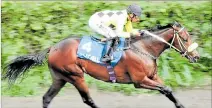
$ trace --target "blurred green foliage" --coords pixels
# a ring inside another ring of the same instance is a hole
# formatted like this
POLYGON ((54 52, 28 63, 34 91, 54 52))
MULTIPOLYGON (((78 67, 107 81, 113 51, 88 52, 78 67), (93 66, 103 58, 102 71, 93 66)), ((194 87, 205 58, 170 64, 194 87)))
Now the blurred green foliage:
MULTIPOLYGON (((178 53, 173 50, 166 50, 159 59, 158 64, 159 68, 158 72, 161 77, 165 80, 165 84, 174 87, 181 87, 205 84, 206 80, 210 80, 212 74, 211 63, 212 59, 211 56, 212 52, 211 47, 211 41, 212 29, 211 25, 212 21, 211 2, 194 2, 190 1, 172 2, 146 2, 132 1, 134 2, 127 1, 119 2, 115 1, 105 2, 74 1, 66 2, 16 2, 8 2, 2 1, 2 66, 5 66, 7 62, 13 59, 17 56, 37 52, 54 44, 69 35, 75 35, 80 36, 92 34, 92 32, 87 23, 89 18, 94 12, 107 9, 116 10, 121 9, 125 9, 127 5, 135 2, 139 4, 143 7, 144 14, 141 19, 144 20, 138 24, 134 24, 134 27, 140 29, 146 29, 154 26, 158 23, 164 25, 170 22, 177 21, 184 25, 189 32, 194 40, 198 42, 199 46, 198 50, 201 56, 200 62, 194 64, 190 64, 187 59, 181 57, 178 53)), ((8 88, 6 81, 2 81, 2 91, 3 95, 18 96, 37 95, 40 91, 47 92, 41 88, 49 87, 51 83, 51 78, 47 66, 45 65, 30 70, 30 71, 27 75, 28 77, 23 80, 19 79, 18 83, 17 83, 9 89, 8 88)), ((134 88, 133 85, 117 84, 111 84, 96 80, 86 75, 86 81, 91 86, 95 86, 101 90, 119 91, 128 94, 136 92, 150 92, 148 91, 142 91, 134 88)))

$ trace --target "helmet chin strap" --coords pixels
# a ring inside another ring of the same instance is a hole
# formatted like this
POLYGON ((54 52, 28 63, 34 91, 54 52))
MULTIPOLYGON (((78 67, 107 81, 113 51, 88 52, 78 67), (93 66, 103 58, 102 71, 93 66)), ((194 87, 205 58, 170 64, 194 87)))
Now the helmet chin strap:
POLYGON ((132 21, 132 20, 136 15, 132 13, 133 16, 131 17, 129 13, 129 16, 131 23, 132 21))

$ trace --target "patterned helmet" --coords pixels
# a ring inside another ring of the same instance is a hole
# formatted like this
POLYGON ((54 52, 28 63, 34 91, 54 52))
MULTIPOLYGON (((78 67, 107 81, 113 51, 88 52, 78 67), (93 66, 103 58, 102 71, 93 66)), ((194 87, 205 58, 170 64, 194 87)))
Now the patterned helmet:
POLYGON ((128 14, 129 13, 132 13, 136 15, 137 16, 141 16, 142 10, 140 6, 135 4, 131 4, 133 5, 129 5, 127 9, 128 14))

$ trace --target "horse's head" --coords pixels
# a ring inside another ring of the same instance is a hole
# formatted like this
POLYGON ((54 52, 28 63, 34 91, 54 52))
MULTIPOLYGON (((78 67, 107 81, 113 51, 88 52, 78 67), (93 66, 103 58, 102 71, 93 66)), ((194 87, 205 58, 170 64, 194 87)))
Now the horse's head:
POLYGON ((174 34, 173 39, 171 45, 173 42, 173 46, 175 46, 178 50, 179 48, 180 53, 188 59, 189 59, 190 62, 197 62, 198 58, 199 60, 199 55, 197 51, 196 50, 197 46, 198 48, 198 44, 196 43, 192 43, 191 37, 186 29, 178 23, 176 21, 172 26, 174 30, 174 34))

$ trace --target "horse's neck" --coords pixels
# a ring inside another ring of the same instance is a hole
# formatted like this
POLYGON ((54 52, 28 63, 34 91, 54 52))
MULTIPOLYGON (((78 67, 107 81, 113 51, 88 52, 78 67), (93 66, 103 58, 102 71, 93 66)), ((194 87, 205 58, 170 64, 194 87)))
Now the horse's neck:
MULTIPOLYGON (((144 50, 144 54, 146 52, 154 56, 155 57, 159 57, 162 52, 169 47, 166 46, 168 45, 163 42, 160 42, 162 41, 156 39, 156 38, 149 36, 148 37, 140 40, 134 43, 135 46, 137 46, 137 48, 142 50, 143 52, 144 50)), ((169 28, 168 27, 165 31, 164 29, 164 33, 163 30, 156 33, 153 33, 157 35, 158 35, 166 41, 169 42, 173 37, 173 30, 169 28)))

